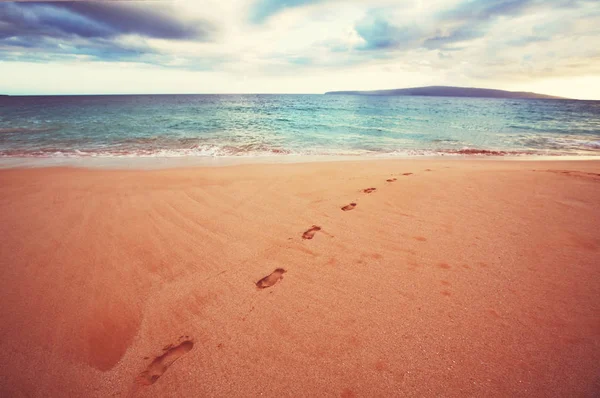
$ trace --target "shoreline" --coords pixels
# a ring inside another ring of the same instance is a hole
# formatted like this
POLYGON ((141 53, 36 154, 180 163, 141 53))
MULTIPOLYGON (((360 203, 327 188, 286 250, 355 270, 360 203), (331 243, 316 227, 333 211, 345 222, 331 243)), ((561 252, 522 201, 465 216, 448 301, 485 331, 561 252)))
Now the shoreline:
POLYGON ((143 170, 197 167, 222 167, 253 164, 314 164, 334 162, 395 161, 415 161, 419 162, 436 161, 521 161, 527 162, 600 161, 600 155, 506 155, 502 156, 486 155, 432 155, 404 156, 326 155, 276 155, 274 156, 230 156, 208 157, 193 156, 171 157, 51 157, 43 158, 21 157, 0 157, 0 169, 62 167, 110 169, 121 170, 143 170))

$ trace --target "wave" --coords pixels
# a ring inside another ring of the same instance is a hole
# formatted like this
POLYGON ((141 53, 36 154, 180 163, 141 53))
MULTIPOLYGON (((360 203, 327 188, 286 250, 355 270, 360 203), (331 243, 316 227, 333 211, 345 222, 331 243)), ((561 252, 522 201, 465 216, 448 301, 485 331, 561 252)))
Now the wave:
MULTIPOLYGON (((230 145, 219 146, 215 145, 198 145, 192 148, 167 149, 163 148, 145 149, 140 148, 134 149, 105 148, 91 149, 75 149, 53 148, 0 150, 0 158, 80 158, 103 157, 144 157, 148 158, 157 157, 173 158, 180 157, 261 157, 284 156, 359 156, 392 158, 397 157, 448 156, 470 157, 509 156, 557 156, 590 155, 590 153, 577 153, 566 151, 528 150, 504 150, 473 148, 451 149, 416 149, 374 150, 314 149, 293 150, 253 145, 234 146, 230 145)), ((600 155, 600 150, 594 154, 600 155)))
POLYGON ((236 147, 234 146, 198 145, 191 148, 168 149, 164 148, 150 148, 122 149, 118 148, 86 149, 73 149, 51 148, 0 150, 0 157, 31 157, 35 158, 56 157, 190 157, 194 156, 201 157, 256 156, 268 156, 289 154, 292 152, 281 148, 268 148, 254 147, 254 149, 250 149, 246 146, 236 147))
MULTIPOLYGON (((595 137, 579 135, 560 136, 514 135, 497 134, 502 146, 471 145, 468 141, 451 138, 436 138, 427 142, 420 142, 415 139, 366 139, 361 136, 345 135, 351 140, 342 140, 338 143, 330 140, 317 144, 306 139, 292 137, 287 141, 266 138, 261 136, 247 136, 239 135, 222 137, 217 135, 209 137, 171 136, 163 135, 112 138, 104 137, 105 142, 90 142, 89 138, 79 137, 58 138, 54 137, 43 139, 36 136, 30 139, 6 141, 6 146, 0 135, 0 157, 199 157, 245 157, 293 155, 298 156, 381 156, 385 157, 434 156, 491 156, 552 155, 600 155, 600 141, 595 137)), ((4 128, 3 132, 20 134, 24 131, 29 132, 33 129, 10 129, 4 128)))

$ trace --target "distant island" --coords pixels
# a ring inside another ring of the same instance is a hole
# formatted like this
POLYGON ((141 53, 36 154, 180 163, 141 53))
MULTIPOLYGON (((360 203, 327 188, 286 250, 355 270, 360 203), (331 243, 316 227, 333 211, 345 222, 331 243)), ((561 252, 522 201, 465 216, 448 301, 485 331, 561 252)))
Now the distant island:
POLYGON ((398 89, 363 91, 336 91, 326 92, 325 95, 356 95, 379 96, 429 96, 452 97, 467 97, 490 98, 532 99, 567 99, 567 98, 529 92, 517 92, 493 89, 441 86, 430 86, 426 87, 422 87, 398 89))

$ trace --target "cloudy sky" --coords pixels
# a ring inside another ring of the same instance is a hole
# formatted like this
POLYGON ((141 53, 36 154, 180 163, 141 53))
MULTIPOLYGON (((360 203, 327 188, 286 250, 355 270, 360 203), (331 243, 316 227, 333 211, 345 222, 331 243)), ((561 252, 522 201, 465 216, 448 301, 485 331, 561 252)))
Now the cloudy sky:
POLYGON ((0 2, 0 93, 14 94, 141 93, 321 93, 325 91, 397 88, 431 85, 453 85, 530 91, 582 99, 600 99, 600 0, 223 0, 176 0, 171 1, 25 2, 0 2))

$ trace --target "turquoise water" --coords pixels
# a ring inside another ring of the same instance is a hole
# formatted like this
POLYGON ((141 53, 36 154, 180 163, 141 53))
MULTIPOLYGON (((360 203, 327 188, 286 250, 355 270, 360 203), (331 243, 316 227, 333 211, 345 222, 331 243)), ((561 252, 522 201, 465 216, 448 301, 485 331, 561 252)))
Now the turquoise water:
POLYGON ((389 97, 338 95, 146 95, 140 96, 90 96, 0 97, 0 157, 181 156, 219 157, 224 156, 346 155, 379 155, 394 156, 444 154, 600 155, 600 101, 550 100, 525 100, 435 97, 389 97))

